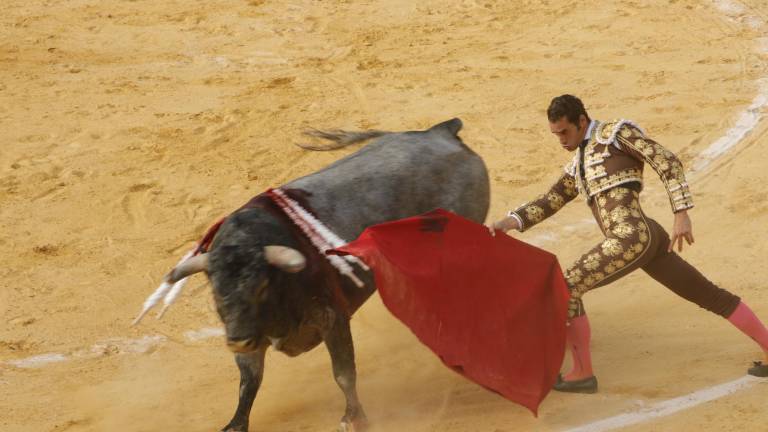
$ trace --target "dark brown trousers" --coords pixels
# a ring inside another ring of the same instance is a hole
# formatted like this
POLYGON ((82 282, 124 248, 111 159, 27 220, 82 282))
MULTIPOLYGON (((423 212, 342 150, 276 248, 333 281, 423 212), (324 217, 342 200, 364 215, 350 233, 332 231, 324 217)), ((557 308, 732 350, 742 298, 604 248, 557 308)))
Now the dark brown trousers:
POLYGON ((640 207, 637 191, 630 188, 618 186, 595 195, 589 204, 606 239, 585 254, 566 270, 565 275, 571 294, 569 318, 584 315, 583 294, 595 288, 606 285, 639 268, 676 294, 714 313, 728 318, 741 301, 739 297, 717 286, 674 252, 668 252, 670 237, 654 219, 647 218, 640 207))

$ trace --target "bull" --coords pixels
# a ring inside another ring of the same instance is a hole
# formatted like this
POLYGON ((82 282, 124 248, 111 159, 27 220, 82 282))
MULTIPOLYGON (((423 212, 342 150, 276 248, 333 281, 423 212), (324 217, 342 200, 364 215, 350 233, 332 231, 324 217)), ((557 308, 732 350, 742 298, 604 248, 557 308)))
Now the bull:
MULTIPOLYGON (((368 422, 356 392, 356 372, 353 343, 350 332, 350 316, 376 290, 371 272, 355 269, 362 287, 341 276, 275 204, 263 193, 225 219, 206 252, 175 267, 165 278, 170 284, 197 272, 206 271, 211 282, 217 311, 225 327, 226 339, 240 372, 239 401, 234 415, 223 431, 247 431, 251 407, 263 377, 265 353, 270 346, 290 356, 296 356, 324 343, 330 355, 334 377, 346 399, 346 408, 339 427, 341 431, 362 430, 368 422)), ((484 222, 489 206, 489 180, 484 161, 457 137, 463 123, 458 119, 452 119, 425 130, 394 133, 379 131, 353 132, 337 131, 329 132, 313 131, 315 136, 334 141, 334 145, 321 148, 302 146, 314 150, 336 148, 370 139, 368 145, 319 171, 288 183, 281 188, 343 239, 352 240, 371 225, 421 214, 437 208, 445 208, 478 223, 484 222)))

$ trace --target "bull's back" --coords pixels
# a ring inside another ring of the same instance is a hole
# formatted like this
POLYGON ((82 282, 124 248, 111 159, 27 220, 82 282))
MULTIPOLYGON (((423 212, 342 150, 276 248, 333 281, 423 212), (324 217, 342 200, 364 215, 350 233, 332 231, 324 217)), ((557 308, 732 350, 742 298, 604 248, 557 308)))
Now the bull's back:
POLYGON ((489 179, 484 162, 456 136, 460 122, 456 119, 421 132, 392 133, 382 136, 356 152, 315 173, 289 183, 286 187, 302 189, 312 194, 308 201, 320 219, 348 240, 354 239, 366 226, 419 214, 438 208, 447 209, 477 222, 482 222, 486 216, 489 204, 489 179))

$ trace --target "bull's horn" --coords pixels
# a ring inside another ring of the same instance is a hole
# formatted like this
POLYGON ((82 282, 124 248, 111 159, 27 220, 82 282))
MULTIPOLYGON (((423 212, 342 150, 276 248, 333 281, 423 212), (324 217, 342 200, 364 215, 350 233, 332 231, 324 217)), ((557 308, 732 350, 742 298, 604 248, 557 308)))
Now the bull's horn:
POLYGON ((191 275, 203 271, 207 271, 208 269, 209 258, 207 253, 205 253, 191 257, 178 265, 166 276, 165 281, 170 283, 174 283, 191 275))
POLYGON ((269 245, 264 247, 265 257, 268 262, 282 270, 291 273, 295 273, 304 269, 306 265, 306 259, 298 250, 283 246, 269 245))

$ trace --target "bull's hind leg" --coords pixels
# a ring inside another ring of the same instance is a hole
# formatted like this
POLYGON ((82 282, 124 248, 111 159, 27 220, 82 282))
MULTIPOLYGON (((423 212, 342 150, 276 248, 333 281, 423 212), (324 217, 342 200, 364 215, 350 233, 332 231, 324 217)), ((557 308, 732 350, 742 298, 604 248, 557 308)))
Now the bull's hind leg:
POLYGON ((229 424, 222 429, 223 432, 248 432, 249 417, 252 405, 261 383, 263 375, 266 346, 263 346, 255 351, 248 353, 239 353, 235 355, 235 359, 240 371, 239 402, 235 413, 229 424))
POLYGON ((367 425, 367 419, 357 397, 356 382, 356 369, 354 357, 354 350, 349 323, 349 319, 337 313, 333 325, 325 337, 325 342, 331 357, 334 376, 337 383, 344 393, 346 400, 346 410, 340 424, 339 431, 350 432, 359 432, 365 430, 367 425))

